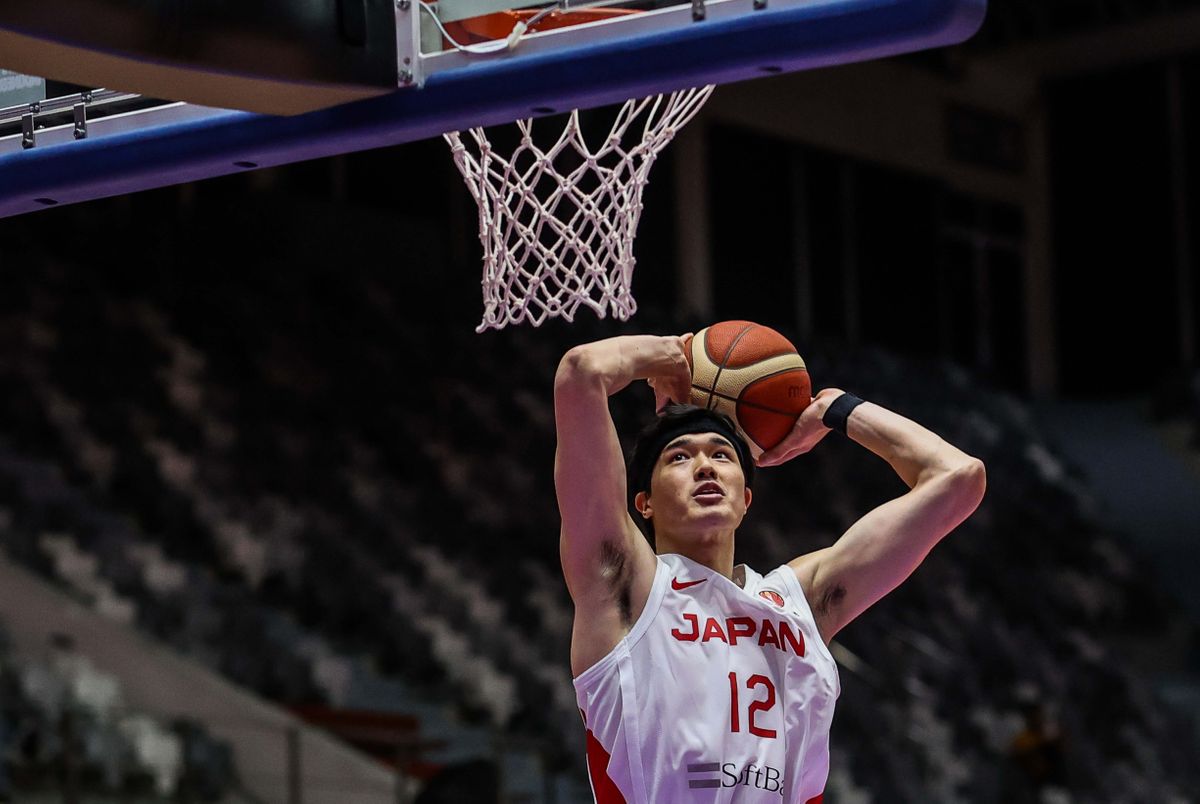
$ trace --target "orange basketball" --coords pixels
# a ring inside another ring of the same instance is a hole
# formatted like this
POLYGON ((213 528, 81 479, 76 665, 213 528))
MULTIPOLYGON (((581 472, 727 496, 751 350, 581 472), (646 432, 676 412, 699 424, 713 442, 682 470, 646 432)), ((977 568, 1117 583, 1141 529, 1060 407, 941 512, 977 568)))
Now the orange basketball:
POLYGON ((789 340, 771 328, 747 321, 726 321, 709 326, 697 333, 691 343, 688 359, 692 370, 690 403, 730 415, 747 441, 755 457, 782 441, 791 430, 800 414, 811 402, 811 383, 805 363, 789 340))

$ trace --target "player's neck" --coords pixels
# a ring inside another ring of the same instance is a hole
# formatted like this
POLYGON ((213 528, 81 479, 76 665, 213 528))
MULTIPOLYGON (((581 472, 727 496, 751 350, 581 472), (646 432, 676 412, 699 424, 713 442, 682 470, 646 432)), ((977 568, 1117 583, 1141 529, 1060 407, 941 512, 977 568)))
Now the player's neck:
POLYGON ((672 553, 681 555, 727 577, 732 578, 734 562, 734 531, 679 535, 664 533, 656 534, 656 544, 658 553, 672 553))

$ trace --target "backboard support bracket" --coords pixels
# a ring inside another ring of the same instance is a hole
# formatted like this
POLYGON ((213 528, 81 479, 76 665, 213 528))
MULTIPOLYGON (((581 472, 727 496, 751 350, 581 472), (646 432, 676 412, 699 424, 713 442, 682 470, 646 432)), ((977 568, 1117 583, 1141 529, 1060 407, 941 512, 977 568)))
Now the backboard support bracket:
POLYGON ((21 135, 20 144, 23 149, 30 149, 36 147, 36 123, 33 111, 23 114, 20 119, 21 129, 21 135))
POLYGON ((397 72, 398 87, 422 87, 425 82, 425 73, 421 49, 420 0, 395 0, 397 72))
POLYGON ((73 135, 76 140, 86 139, 88 133, 86 107, 86 103, 82 101, 73 105, 73 135))

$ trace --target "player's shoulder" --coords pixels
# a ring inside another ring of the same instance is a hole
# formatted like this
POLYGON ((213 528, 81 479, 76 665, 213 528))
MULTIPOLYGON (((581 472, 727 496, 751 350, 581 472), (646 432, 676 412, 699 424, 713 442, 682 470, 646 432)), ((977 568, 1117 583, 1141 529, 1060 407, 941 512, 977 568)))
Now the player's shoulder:
POLYGON ((824 547, 799 556, 790 561, 785 566, 795 578, 797 583, 807 596, 812 589, 817 572, 823 562, 829 558, 831 551, 831 547, 824 547))
POLYGON ((746 565, 738 565, 735 569, 735 576, 740 575, 742 579, 740 584, 745 595, 753 599, 759 607, 765 606, 777 615, 800 618, 806 620, 811 618, 811 609, 804 589, 797 579, 794 571, 789 564, 779 564, 763 574, 746 565))

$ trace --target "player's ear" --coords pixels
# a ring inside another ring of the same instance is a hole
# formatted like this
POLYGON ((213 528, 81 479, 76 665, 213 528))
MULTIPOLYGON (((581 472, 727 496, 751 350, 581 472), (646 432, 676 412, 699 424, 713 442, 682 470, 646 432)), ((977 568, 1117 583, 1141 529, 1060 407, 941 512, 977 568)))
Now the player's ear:
POLYGON ((652 510, 649 495, 643 491, 637 493, 634 498, 634 507, 644 518, 648 519, 652 514, 652 510))
POLYGON ((745 504, 745 508, 748 510, 751 504, 752 498, 752 490, 748 487, 744 489, 745 504))

